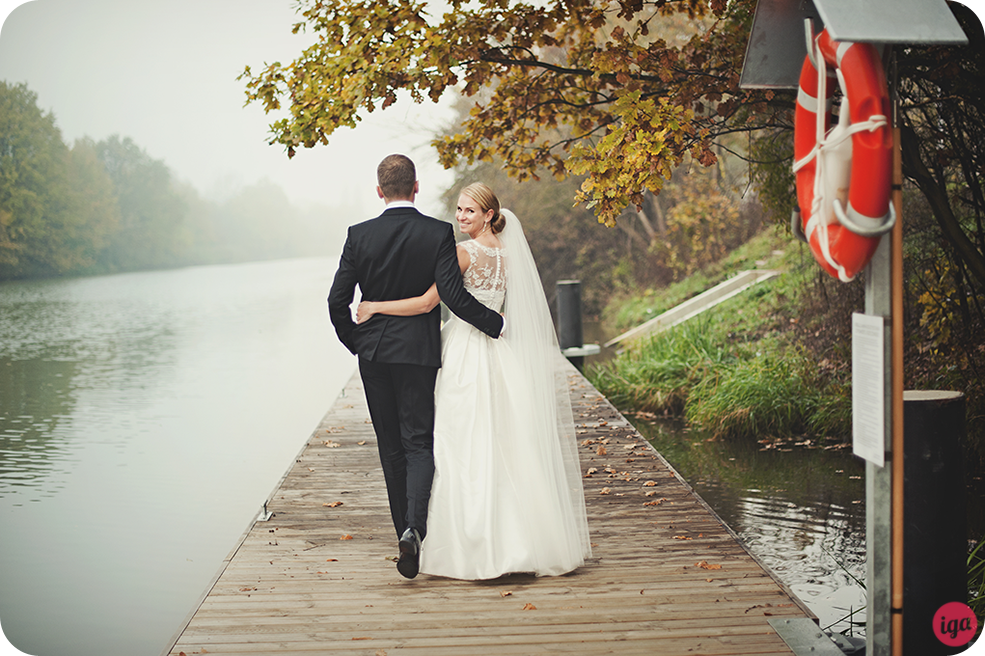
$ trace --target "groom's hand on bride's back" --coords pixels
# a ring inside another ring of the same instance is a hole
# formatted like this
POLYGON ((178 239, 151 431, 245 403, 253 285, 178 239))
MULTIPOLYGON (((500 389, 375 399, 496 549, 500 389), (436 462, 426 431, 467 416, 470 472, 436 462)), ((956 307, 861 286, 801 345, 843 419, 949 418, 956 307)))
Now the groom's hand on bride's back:
POLYGON ((356 320, 357 324, 362 324, 369 320, 375 313, 375 312, 370 301, 361 301, 357 307, 356 314, 356 320))

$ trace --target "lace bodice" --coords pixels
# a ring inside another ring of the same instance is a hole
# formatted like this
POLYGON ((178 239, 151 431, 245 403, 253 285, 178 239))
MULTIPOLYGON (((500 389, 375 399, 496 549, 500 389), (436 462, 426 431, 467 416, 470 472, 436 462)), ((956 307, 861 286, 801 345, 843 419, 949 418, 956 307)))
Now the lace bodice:
POLYGON ((470 264, 464 275, 465 288, 478 300, 486 306, 498 312, 502 310, 505 301, 507 274, 507 260, 503 248, 492 248, 484 246, 472 240, 468 240, 460 244, 470 256, 470 264))

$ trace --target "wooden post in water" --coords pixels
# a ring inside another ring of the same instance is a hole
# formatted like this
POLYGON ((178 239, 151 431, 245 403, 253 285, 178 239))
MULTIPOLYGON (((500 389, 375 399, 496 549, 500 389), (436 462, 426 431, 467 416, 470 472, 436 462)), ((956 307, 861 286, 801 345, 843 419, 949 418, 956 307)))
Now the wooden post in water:
POLYGON ((581 282, 577 280, 562 280, 556 282, 556 289, 558 324, 558 334, 559 346, 564 356, 580 370, 582 370, 585 356, 598 354, 601 348, 596 344, 583 344, 582 314, 581 303, 581 282))

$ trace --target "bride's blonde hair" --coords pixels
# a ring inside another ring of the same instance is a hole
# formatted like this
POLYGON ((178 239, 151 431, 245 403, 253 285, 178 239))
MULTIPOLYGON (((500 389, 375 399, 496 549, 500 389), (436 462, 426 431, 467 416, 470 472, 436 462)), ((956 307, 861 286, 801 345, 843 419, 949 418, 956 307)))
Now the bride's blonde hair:
POLYGON ((478 203, 484 212, 493 210, 494 214, 490 224, 491 229, 494 234, 498 234, 505 228, 506 220, 501 211, 500 201, 492 189, 485 184, 480 182, 476 182, 469 185, 462 190, 461 194, 468 196, 478 203))

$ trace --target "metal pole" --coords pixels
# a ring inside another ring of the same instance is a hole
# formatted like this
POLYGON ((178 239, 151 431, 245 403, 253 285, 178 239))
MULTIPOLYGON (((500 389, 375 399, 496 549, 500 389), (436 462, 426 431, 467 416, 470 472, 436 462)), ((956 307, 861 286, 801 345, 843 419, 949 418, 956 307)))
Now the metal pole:
MULTIPOLYGON (((892 461, 894 457, 891 438, 893 413, 891 373, 891 335, 887 334, 884 340, 884 377, 883 381, 886 461, 886 466, 881 467, 866 460, 866 495, 867 595, 868 599, 866 645, 866 656, 890 656, 892 612, 891 595, 892 575, 892 461)), ((891 275, 891 235, 885 235, 866 270, 865 285, 865 314, 886 317, 891 315, 890 279, 891 275)), ((884 329, 888 334, 892 328, 888 326, 884 329)))

